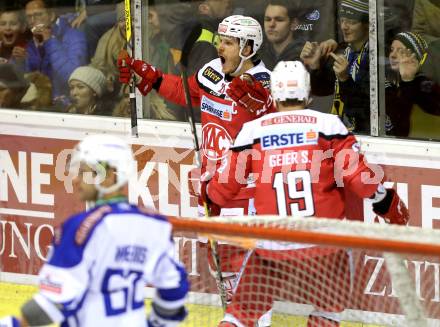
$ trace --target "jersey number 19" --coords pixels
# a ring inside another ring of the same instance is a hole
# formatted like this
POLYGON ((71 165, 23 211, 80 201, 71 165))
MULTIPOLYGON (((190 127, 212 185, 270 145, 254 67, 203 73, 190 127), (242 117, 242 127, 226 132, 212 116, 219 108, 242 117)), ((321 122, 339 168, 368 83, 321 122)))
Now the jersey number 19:
POLYGON ((298 216, 305 217, 314 215, 314 204, 312 194, 311 176, 309 171, 291 171, 286 174, 279 172, 274 175, 272 186, 276 193, 276 196, 278 211, 279 216, 298 216), (286 192, 286 185, 287 187, 287 195, 286 192))

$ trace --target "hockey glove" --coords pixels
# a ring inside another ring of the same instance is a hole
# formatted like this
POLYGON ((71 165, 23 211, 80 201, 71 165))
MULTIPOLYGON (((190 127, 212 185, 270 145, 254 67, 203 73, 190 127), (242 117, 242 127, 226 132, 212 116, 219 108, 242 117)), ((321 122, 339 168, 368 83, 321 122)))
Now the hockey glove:
POLYGON ((20 321, 15 317, 13 316, 8 316, 1 319, 0 320, 0 327, 20 327, 21 325, 20 321))
POLYGON ((199 168, 192 168, 188 173, 188 187, 189 193, 191 196, 198 197, 200 194, 200 183, 201 169, 199 168))
POLYGON ((386 222, 391 224, 406 225, 409 219, 409 213, 407 207, 397 194, 394 189, 386 189, 387 192, 384 198, 380 201, 372 204, 374 213, 384 218, 386 222))
POLYGON ((158 88, 160 81, 162 77, 162 72, 151 65, 141 60, 136 60, 130 57, 126 50, 121 50, 119 54, 117 62, 120 74, 119 81, 124 84, 129 84, 134 71, 136 77, 139 77, 140 81, 135 84, 143 96, 147 95, 151 90, 154 87, 158 88))
POLYGON ((177 309, 173 310, 168 310, 161 307, 153 302, 151 311, 148 317, 147 323, 147 327, 176 327, 184 320, 187 315, 187 311, 185 307, 181 307, 177 309))
POLYGON ((226 93, 236 104, 245 108, 252 113, 257 113, 266 111, 272 104, 272 98, 268 90, 264 88, 262 84, 251 75, 249 74, 244 74, 239 77, 235 77, 229 85, 229 87, 226 93))

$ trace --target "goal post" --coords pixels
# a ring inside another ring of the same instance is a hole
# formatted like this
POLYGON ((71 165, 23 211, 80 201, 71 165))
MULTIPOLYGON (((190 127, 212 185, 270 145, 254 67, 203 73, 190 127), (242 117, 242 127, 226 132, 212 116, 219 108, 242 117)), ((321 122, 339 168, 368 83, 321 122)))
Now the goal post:
POLYGON ((198 239, 197 246, 190 251, 184 249, 180 254, 180 258, 191 271, 190 265, 197 265, 195 274, 189 274, 192 282, 190 300, 194 305, 186 326, 217 326, 222 316, 209 257, 209 248, 205 239, 218 239, 222 270, 230 284, 230 302, 226 314, 243 322, 243 326, 253 326, 273 306, 272 326, 307 326, 307 315, 325 317, 335 321, 342 321, 341 326, 361 326, 360 323, 382 326, 440 326, 440 231, 416 227, 381 224, 369 224, 355 221, 315 218, 299 218, 272 216, 244 216, 195 219, 170 218, 175 234, 190 239, 198 239), (194 255, 197 250, 198 263, 190 262, 194 255), (234 285, 233 279, 238 277, 240 281, 234 285))

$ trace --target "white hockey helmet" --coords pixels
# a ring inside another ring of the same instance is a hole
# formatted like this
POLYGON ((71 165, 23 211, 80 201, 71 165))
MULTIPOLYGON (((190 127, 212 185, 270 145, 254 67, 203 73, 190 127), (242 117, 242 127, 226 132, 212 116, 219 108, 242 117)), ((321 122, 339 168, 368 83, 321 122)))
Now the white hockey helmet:
POLYGON ((258 21, 252 17, 240 15, 234 15, 227 17, 219 24, 218 29, 218 34, 221 35, 238 38, 239 40, 240 51, 239 54, 242 59, 248 59, 254 56, 261 46, 263 41, 263 35, 262 28, 258 21), (241 54, 248 40, 253 40, 253 45, 252 52, 249 56, 245 57, 241 54))
POLYGON ((302 62, 298 61, 280 61, 275 67, 271 75, 271 92, 272 96, 275 101, 285 101, 291 99, 293 100, 308 101, 311 88, 310 83, 310 74, 304 66, 302 62))
POLYGON ((70 163, 70 169, 78 169, 79 163, 85 163, 98 173, 94 181, 95 186, 98 191, 98 199, 104 195, 115 191, 127 184, 134 167, 134 158, 131 146, 121 139, 117 137, 109 135, 102 134, 100 135, 92 135, 85 137, 82 141, 78 143, 73 152, 70 163), (109 187, 104 187, 99 183, 104 180, 107 166, 115 169, 117 177, 116 183, 109 187))

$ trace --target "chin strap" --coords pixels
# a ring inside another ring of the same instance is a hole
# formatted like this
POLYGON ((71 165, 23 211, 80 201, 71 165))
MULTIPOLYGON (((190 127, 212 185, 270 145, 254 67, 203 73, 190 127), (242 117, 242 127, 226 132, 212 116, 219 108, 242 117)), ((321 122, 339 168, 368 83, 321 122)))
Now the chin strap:
POLYGON ((256 53, 257 52, 254 52, 250 55, 246 57, 242 55, 243 50, 246 45, 246 42, 245 44, 240 50, 239 57, 240 55, 241 60, 239 64, 235 70, 230 74, 233 76, 238 73, 241 69, 245 60, 252 58, 256 53))

